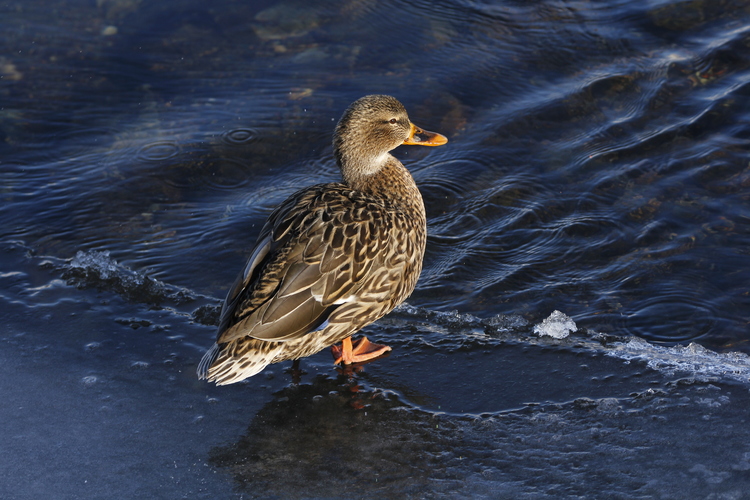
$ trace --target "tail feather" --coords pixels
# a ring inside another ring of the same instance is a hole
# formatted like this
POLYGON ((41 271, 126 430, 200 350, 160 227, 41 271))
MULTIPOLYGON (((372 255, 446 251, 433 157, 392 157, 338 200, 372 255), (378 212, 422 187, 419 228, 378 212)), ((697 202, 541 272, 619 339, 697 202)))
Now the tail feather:
POLYGON ((269 349, 272 343, 264 342, 253 339, 246 339, 250 342, 262 342, 264 349, 248 350, 241 349, 242 354, 235 352, 237 347, 230 344, 220 346, 215 343, 206 353, 199 364, 197 371, 199 379, 213 382, 217 385, 225 385, 239 382, 260 372, 273 361, 282 346, 276 345, 269 349))
POLYGON ((209 350, 205 353, 200 362, 197 369, 197 375, 200 380, 207 380, 209 376, 209 372, 210 368, 216 360, 220 353, 220 349, 218 344, 214 343, 209 350))

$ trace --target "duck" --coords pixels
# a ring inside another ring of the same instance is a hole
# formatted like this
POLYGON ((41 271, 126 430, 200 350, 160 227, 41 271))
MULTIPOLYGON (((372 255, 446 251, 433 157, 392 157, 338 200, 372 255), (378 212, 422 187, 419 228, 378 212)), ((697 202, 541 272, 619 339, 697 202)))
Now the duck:
POLYGON ((367 95, 357 100, 346 109, 333 132, 333 153, 343 181, 310 186, 294 193, 274 210, 262 228, 245 266, 228 293, 221 310, 216 340, 200 361, 197 372, 199 378, 220 385, 236 383, 257 374, 270 364, 307 357, 331 346, 335 364, 349 365, 368 362, 392 350, 389 346, 370 342, 365 336, 353 342, 352 335, 390 312, 413 292, 421 272, 427 236, 425 207, 419 190, 411 174, 390 151, 401 145, 438 146, 448 143, 446 136, 422 129, 411 122, 404 106, 396 98, 386 95, 367 95))

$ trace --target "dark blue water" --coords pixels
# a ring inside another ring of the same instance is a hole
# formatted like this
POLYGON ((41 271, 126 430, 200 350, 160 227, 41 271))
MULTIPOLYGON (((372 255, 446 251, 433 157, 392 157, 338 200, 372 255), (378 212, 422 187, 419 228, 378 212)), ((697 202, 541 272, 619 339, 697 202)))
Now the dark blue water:
POLYGON ((238 2, 40 1, 0 2, 0 299, 3 433, 0 496, 10 498, 465 497, 745 498, 749 489, 748 419, 750 291, 750 1, 416 1, 238 2), (367 329, 369 337, 394 346, 392 354, 355 373, 339 373, 326 352, 303 361, 299 385, 278 364, 247 383, 219 389, 195 380, 194 368, 213 337, 218 305, 241 267, 260 227, 274 206, 304 185, 339 180, 329 141, 336 122, 350 102, 369 93, 388 93, 403 101, 414 123, 450 137, 444 148, 400 148, 394 152, 410 168, 426 200, 429 233, 424 272, 408 305, 367 329), (534 328, 557 309, 579 329, 564 339, 542 335, 534 328))

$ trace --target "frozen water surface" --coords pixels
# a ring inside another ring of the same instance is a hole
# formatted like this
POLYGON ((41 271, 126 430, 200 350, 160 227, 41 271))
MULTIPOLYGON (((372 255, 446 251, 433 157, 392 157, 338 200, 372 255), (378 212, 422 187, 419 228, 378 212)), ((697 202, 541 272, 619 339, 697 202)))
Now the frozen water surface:
POLYGON ((697 346, 663 348, 638 339, 578 331, 563 339, 536 336, 530 324, 513 317, 484 319, 404 306, 365 333, 395 347, 391 356, 352 370, 334 369, 326 352, 303 361, 301 380, 294 384, 287 365, 276 365, 246 382, 220 389, 198 381, 193 372, 204 347, 191 339, 211 340, 212 328, 193 321, 202 299, 175 300, 170 286, 158 282, 162 305, 128 301, 131 291, 102 290, 96 270, 106 263, 110 274, 138 289, 142 280, 126 280, 133 272, 104 255, 78 255, 69 262, 29 256, 23 247, 4 248, 4 262, 14 261, 17 272, 2 275, 14 292, 3 296, 2 366, 5 373, 2 448, 5 452, 3 498, 39 498, 54 493, 57 498, 359 497, 492 498, 553 498, 587 496, 614 498, 700 498, 718 494, 741 499, 747 490, 750 452, 748 357, 743 354, 718 354, 697 346), (83 269, 90 281, 61 277, 83 269))

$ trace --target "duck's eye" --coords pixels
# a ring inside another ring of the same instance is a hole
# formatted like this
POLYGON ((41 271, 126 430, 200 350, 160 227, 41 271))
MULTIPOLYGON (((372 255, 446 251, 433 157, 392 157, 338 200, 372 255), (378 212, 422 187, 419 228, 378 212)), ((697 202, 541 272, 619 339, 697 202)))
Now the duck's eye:
POLYGON ((397 123, 397 119, 393 118, 388 122, 391 124, 395 124, 397 123))

